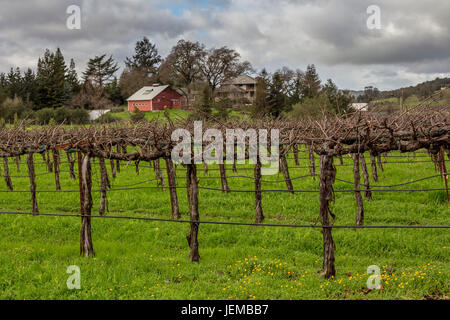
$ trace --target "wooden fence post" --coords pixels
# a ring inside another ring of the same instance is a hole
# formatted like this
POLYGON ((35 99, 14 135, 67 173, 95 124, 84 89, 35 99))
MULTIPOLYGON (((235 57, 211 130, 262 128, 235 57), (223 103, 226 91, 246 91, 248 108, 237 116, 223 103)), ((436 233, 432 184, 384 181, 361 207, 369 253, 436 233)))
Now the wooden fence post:
POLYGON ((33 153, 29 153, 27 156, 27 162, 28 172, 30 184, 30 189, 32 204, 32 213, 35 214, 39 214, 38 205, 36 195, 36 190, 35 175, 34 164, 33 153))
MULTIPOLYGON (((198 187, 197 172, 196 164, 187 164, 187 174, 190 178, 189 179, 190 181, 189 186, 190 190, 189 194, 190 198, 190 221, 199 221, 198 200, 198 187)), ((198 262, 200 257, 199 254, 198 233, 199 227, 199 222, 190 222, 190 232, 186 236, 188 243, 190 247, 190 260, 193 262, 198 262)))
POLYGON ((356 221, 356 225, 363 225, 364 213, 363 202, 360 190, 360 170, 359 168, 360 158, 359 154, 353 154, 353 165, 354 183, 354 187, 355 191, 354 192, 356 201, 357 209, 356 221))
POLYGON ((91 187, 91 178, 90 155, 86 154, 82 161, 81 156, 81 152, 78 152, 78 167, 79 171, 78 174, 79 178, 80 196, 81 225, 80 238, 80 254, 86 256, 84 257, 89 257, 90 255, 94 255, 91 233, 91 210, 92 206, 91 187))
MULTIPOLYGON (((333 216, 329 208, 329 204, 333 199, 333 184, 335 179, 336 171, 333 165, 333 155, 328 154, 320 156, 320 178, 319 182, 320 198, 320 215, 323 226, 330 226, 330 222, 329 215, 333 216)), ((335 258, 334 254, 335 246, 332 236, 332 228, 328 227, 322 228, 323 240, 323 271, 322 275, 326 278, 330 278, 335 276, 335 265, 334 267, 335 258)))
POLYGON ((177 196, 176 183, 175 169, 174 169, 172 160, 169 158, 165 158, 167 174, 168 176, 168 181, 170 194, 170 198, 172 211, 172 218, 175 219, 179 219, 180 217, 178 200, 177 196))

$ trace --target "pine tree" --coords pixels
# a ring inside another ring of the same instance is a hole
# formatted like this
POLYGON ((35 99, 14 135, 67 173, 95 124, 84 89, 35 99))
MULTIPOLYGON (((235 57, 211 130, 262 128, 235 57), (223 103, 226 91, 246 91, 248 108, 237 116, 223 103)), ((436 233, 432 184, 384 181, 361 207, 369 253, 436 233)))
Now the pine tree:
POLYGON ((148 76, 149 76, 155 73, 159 65, 163 61, 157 50, 156 45, 151 43, 147 37, 144 37, 143 40, 136 42, 135 51, 135 55, 133 55, 131 59, 126 56, 125 64, 128 70, 139 69, 145 70, 148 76))
POLYGON ((63 55, 58 47, 56 54, 47 49, 44 54, 44 58, 38 58, 37 79, 38 94, 37 101, 38 101, 37 108, 45 108, 43 107, 56 108, 61 107, 66 102, 65 79, 67 70, 63 55))
POLYGON ((321 82, 318 75, 315 67, 314 64, 310 64, 312 65, 308 65, 301 85, 302 98, 312 98, 318 95, 321 88, 321 82))
POLYGON ((95 86, 103 87, 107 82, 113 78, 115 73, 119 68, 117 64, 111 56, 106 60, 106 54, 99 56, 95 56, 95 58, 89 60, 87 68, 85 72, 83 72, 83 80, 86 82, 90 81, 95 86))
POLYGON ((66 75, 65 82, 65 92, 66 100, 69 100, 76 94, 80 91, 80 84, 79 82, 77 73, 75 69, 75 63, 73 59, 71 59, 70 62, 69 68, 66 75))
POLYGON ((268 114, 274 117, 279 117, 285 109, 287 105, 287 98, 283 92, 283 81, 279 73, 275 73, 272 77, 272 82, 269 87, 269 91, 267 101, 268 110, 268 114))

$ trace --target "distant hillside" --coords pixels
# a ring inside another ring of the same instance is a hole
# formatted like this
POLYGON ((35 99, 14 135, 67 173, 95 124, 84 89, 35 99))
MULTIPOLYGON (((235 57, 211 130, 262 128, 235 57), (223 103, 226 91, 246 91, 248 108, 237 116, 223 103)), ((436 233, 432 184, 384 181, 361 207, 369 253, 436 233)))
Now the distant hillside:
POLYGON ((415 86, 412 86, 389 91, 380 91, 380 98, 401 97, 403 91, 403 99, 405 100, 409 97, 414 95, 420 98, 425 98, 444 87, 450 87, 450 78, 436 78, 435 80, 423 82, 415 86))

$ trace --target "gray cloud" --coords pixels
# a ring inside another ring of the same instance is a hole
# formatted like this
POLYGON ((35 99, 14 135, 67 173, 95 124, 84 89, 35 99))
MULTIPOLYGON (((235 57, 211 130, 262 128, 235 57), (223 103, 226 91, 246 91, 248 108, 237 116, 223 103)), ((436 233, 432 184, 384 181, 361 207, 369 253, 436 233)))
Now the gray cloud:
POLYGON ((145 35, 156 43, 162 54, 166 54, 179 38, 202 41, 208 46, 228 46, 236 49, 258 69, 264 67, 274 70, 284 65, 304 69, 308 63, 316 63, 322 79, 333 78, 340 87, 359 89, 370 84, 386 89, 450 75, 450 21, 448 17, 450 2, 409 0, 392 1, 386 0, 371 1, 361 0, 280 0, 225 0, 197 1, 165 0, 134 0, 122 1, 68 0, 12 1, 0 0, 0 71, 6 71, 12 66, 35 67, 38 56, 43 54, 45 48, 55 49, 59 45, 67 59, 75 58, 79 71, 83 69, 89 57, 103 53, 112 54, 121 64, 125 56, 132 54, 135 41, 145 35), (82 6, 82 30, 67 30, 66 25, 66 9, 71 3, 82 6), (370 30, 366 28, 367 7, 375 2, 381 9, 382 30, 370 30))

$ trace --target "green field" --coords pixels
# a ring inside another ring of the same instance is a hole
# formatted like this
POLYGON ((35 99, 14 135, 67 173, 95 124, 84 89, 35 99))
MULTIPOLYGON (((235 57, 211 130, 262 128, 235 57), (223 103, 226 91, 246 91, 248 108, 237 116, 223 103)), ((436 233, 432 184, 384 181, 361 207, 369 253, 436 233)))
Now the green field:
MULTIPOLYGON (((443 298, 450 295, 450 232, 446 229, 396 229, 332 230, 336 248, 337 278, 328 280, 318 277, 322 261, 322 237, 320 229, 215 225, 201 224, 199 233, 200 263, 190 263, 186 236, 190 225, 182 223, 93 218, 92 231, 95 258, 82 258, 79 254, 80 218, 35 216, 0 215, 0 299, 404 299, 443 298), (375 264, 382 269, 382 290, 367 291, 367 268, 375 264), (81 270, 81 290, 68 290, 66 268, 77 264, 81 270)), ((449 211, 444 190, 428 192, 373 192, 373 202, 364 201, 366 225, 449 225, 449 211)), ((319 203, 317 193, 278 193, 263 193, 263 208, 267 223, 298 224, 318 223, 319 203)), ((170 218, 169 193, 158 188, 108 192, 109 215, 170 218)), ((199 199, 200 220, 254 222, 254 201, 252 193, 229 193, 200 190, 199 199)), ((386 163, 384 172, 379 172, 379 185, 390 185, 436 175, 432 162, 420 163, 386 163)), ((39 210, 43 213, 79 213, 79 193, 38 193, 39 210)), ((121 163, 121 171, 112 183, 118 187, 156 178, 155 173, 146 163, 141 163, 140 174, 136 176, 134 163, 121 163)), ((356 211, 353 193, 336 193, 336 200, 331 209, 337 216, 336 225, 354 224, 356 211)), ((31 203, 29 193, 0 192, 0 211, 31 212, 31 203)), ((48 174, 40 156, 36 156, 37 190, 55 190, 54 175, 48 174)), ((253 179, 229 177, 231 190, 253 190, 253 179)), ((443 188, 443 181, 438 177, 398 188, 443 188)), ((318 182, 311 177, 293 180, 294 189, 318 190, 318 182)), ((78 182, 70 180, 67 164, 62 164, 61 182, 63 190, 77 190, 78 182)), ((352 181, 352 159, 345 157, 345 166, 337 166, 337 178, 352 181)), ((188 218, 186 189, 177 189, 183 220, 188 218)), ((254 170, 248 165, 240 165, 237 174, 228 170, 228 176, 251 176, 254 170)), ((12 177, 15 190, 28 190, 28 178, 12 177)), ((220 188, 220 179, 200 179, 200 186, 220 188)), ((11 176, 27 176, 26 166, 22 164, 19 172, 10 160, 11 176)), ((290 168, 291 178, 308 174, 308 168, 290 168)), ((285 184, 264 182, 263 189, 286 189, 285 184)), ((99 189, 99 170, 96 164, 93 171, 93 189, 99 189)), ((178 165, 178 185, 185 185, 185 170, 178 165)), ((335 190, 353 189, 351 184, 336 181, 335 190)), ((98 215, 99 193, 94 193, 93 215, 98 215)), ((387 158, 388 162, 407 161, 407 154, 403 158, 387 158)), ((422 152, 411 161, 429 160, 422 152)), ((282 180, 281 176, 265 176, 263 180, 282 180)), ((218 177, 218 170, 210 170, 208 177, 218 177)), ((156 186, 155 180, 137 186, 156 186)), ((0 190, 7 190, 3 178, 0 190)), ((199 177, 206 177, 200 166, 199 177)), ((308 165, 307 160, 301 160, 302 167, 308 165)))

